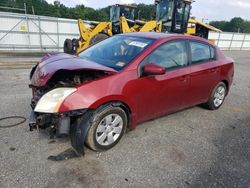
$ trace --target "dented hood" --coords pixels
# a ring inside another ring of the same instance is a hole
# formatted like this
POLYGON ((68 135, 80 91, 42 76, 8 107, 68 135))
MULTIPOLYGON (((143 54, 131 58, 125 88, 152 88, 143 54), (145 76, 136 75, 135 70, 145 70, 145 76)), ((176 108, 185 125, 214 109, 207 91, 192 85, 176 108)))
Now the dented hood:
POLYGON ((55 53, 51 54, 48 54, 44 56, 38 64, 31 79, 31 85, 39 87, 45 86, 48 81, 57 71, 62 70, 80 70, 93 71, 93 70, 97 71, 101 71, 113 73, 116 73, 117 71, 113 69, 97 63, 81 58, 77 56, 74 56, 63 53, 55 53))

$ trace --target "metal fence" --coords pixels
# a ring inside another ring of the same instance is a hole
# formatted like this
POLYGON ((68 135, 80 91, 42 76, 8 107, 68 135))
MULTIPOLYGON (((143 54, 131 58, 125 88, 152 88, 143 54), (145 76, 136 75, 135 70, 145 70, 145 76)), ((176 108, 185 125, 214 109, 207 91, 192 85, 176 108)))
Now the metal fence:
POLYGON ((67 38, 79 38, 79 33, 77 24, 77 20, 65 19, 33 15, 12 13, 0 12, 0 51, 38 51, 42 52, 47 51, 62 51, 64 40, 67 38))
MULTIPOLYGON (((77 20, 56 18, 52 17, 38 16, 34 15, 0 12, 0 51, 32 51, 36 52, 57 51, 62 51, 64 42, 66 38, 79 38, 79 33, 77 24, 77 20)), ((250 34, 232 33, 220 33, 210 32, 209 39, 213 39, 220 48, 224 50, 250 50, 250 34)))
POLYGON ((243 33, 237 33, 221 32, 223 33, 210 32, 209 35, 209 39, 211 39, 215 40, 216 44, 223 50, 250 50, 250 33, 247 34, 243 33))

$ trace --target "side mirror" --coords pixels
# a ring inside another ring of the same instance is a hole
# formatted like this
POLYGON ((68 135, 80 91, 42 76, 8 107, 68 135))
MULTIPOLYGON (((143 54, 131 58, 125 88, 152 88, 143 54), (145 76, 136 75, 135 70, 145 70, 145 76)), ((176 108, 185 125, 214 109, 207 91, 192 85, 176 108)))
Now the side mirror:
POLYGON ((164 67, 158 65, 152 64, 148 64, 144 66, 143 69, 143 75, 161 75, 165 74, 166 70, 164 67))

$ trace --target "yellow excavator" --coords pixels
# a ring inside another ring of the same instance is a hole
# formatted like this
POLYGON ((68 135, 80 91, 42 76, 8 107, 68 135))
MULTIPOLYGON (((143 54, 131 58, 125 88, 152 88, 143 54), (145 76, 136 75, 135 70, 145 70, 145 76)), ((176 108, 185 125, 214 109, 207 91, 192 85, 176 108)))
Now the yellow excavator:
POLYGON ((92 45, 113 35, 122 33, 133 32, 147 32, 151 31, 158 32, 164 32, 185 34, 199 36, 204 38, 208 38, 208 34, 210 30, 218 32, 222 32, 221 31, 213 27, 198 21, 193 18, 190 18, 190 13, 192 6, 193 0, 155 0, 156 10, 156 18, 157 19, 145 22, 140 20, 135 20, 135 13, 136 7, 134 6, 117 4, 110 7, 110 22, 89 22, 85 23, 80 19, 78 20, 78 24, 80 35, 80 39, 66 39, 64 45, 64 52, 66 53, 73 54, 78 53, 85 49, 90 45, 92 45))

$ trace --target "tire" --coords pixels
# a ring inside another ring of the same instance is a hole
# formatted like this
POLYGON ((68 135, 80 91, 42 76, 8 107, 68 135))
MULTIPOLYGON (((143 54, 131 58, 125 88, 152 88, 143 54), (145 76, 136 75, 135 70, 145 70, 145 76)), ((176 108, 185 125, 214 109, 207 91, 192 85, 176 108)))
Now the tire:
POLYGON ((101 41, 106 39, 109 38, 109 35, 108 35, 104 33, 100 33, 92 37, 90 41, 90 45, 93 45, 97 43, 101 42, 101 41))
POLYGON ((103 106, 97 109, 93 114, 92 118, 93 120, 91 125, 88 131, 86 139, 86 145, 91 149, 95 151, 104 151, 110 149, 116 145, 120 140, 125 132, 128 123, 127 116, 125 112, 122 108, 116 106, 112 106, 112 104, 110 105, 103 106))
POLYGON ((221 83, 217 84, 212 93, 207 103, 205 103, 205 107, 210 110, 216 110, 220 108, 224 102, 227 92, 227 88, 225 84, 226 83, 220 82, 221 83))
POLYGON ((71 39, 66 39, 64 43, 64 53, 71 54, 73 54, 73 43, 71 39))

